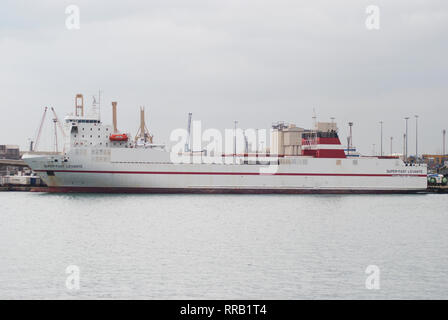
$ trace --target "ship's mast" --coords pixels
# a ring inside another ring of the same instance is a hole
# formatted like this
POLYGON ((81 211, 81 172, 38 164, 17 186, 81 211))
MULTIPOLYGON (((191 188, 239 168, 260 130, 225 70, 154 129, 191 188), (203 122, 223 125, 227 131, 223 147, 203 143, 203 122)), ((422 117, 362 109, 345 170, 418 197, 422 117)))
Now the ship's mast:
POLYGON ((317 136, 318 132, 317 123, 317 117, 316 112, 314 107, 313 110, 313 124, 314 128, 312 132, 312 143, 315 144, 317 143, 317 136))
POLYGON ((446 129, 443 129, 442 131, 443 139, 442 154, 443 155, 447 154, 445 152, 445 148, 446 144, 445 141, 446 133, 446 129))
POLYGON ((191 152, 190 145, 191 127, 192 115, 191 111, 190 113, 188 113, 187 131, 187 137, 185 145, 185 152, 191 152))
POLYGON ((135 141, 139 141, 137 140, 140 139, 145 142, 153 143, 153 137, 146 126, 145 119, 145 111, 144 107, 140 107, 140 127, 135 138, 135 141))
POLYGON ((118 132, 117 125, 117 102, 112 102, 112 108, 113 124, 113 132, 116 133, 118 132))
POLYGON ((349 131, 348 148, 348 153, 349 155, 351 150, 352 144, 352 132, 353 122, 349 122, 348 125, 349 123, 349 131))
POLYGON ((145 122, 145 114, 144 107, 141 107, 140 110, 140 136, 143 140, 147 140, 145 138, 146 129, 145 122))
POLYGON ((234 120, 234 134, 233 139, 234 137, 233 153, 234 161, 235 163, 235 159, 237 151, 236 141, 237 141, 236 137, 236 133, 237 129, 238 120, 234 120))
POLYGON ((391 135, 390 140, 390 154, 392 157, 393 151, 393 138, 391 135))
POLYGON ((101 120, 101 89, 99 89, 98 94, 98 119, 101 120))
POLYGON ((83 95, 81 94, 77 94, 75 98, 75 115, 83 117, 84 115, 84 104, 83 95))
POLYGON ((57 152, 58 152, 58 147, 57 130, 57 122, 58 122, 57 118, 53 118, 54 128, 54 151, 57 152))

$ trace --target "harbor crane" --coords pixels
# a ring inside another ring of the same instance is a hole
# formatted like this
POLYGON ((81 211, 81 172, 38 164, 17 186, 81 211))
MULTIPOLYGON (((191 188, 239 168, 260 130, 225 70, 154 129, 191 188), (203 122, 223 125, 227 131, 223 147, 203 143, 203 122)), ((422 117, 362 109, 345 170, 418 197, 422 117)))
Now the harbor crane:
MULTIPOLYGON (((52 120, 54 124, 54 147, 56 152, 58 152, 58 150, 57 127, 60 131, 65 139, 65 133, 61 123, 53 107, 50 108, 54 116, 52 120)), ((38 148, 42 132, 42 131, 45 121, 48 109, 48 107, 45 107, 44 110, 40 123, 37 135, 35 141, 31 141, 31 144, 30 149, 35 152, 39 149, 38 148)))
POLYGON ((43 126, 45 119, 46 114, 48 109, 48 107, 45 107, 44 110, 43 116, 42 116, 38 131, 34 144, 32 148, 32 151, 36 151, 37 149, 38 143, 39 145, 40 138, 42 131, 43 126))
POLYGON ((65 133, 61 123, 53 107, 51 107, 51 111, 53 112, 54 118, 54 119, 62 133, 62 134, 65 139, 65 133))

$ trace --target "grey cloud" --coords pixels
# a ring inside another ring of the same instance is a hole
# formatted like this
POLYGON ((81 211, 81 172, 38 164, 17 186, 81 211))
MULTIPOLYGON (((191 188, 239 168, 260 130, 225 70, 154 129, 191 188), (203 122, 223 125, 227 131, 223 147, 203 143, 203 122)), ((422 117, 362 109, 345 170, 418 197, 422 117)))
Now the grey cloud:
MULTIPOLYGON (((389 136, 395 136, 395 151, 400 151, 405 116, 420 115, 420 151, 437 153, 441 148, 441 130, 446 127, 447 56, 448 4, 443 1, 345 1, 343 6, 334 1, 233 1, 226 1, 55 1, 6 1, 0 14, 0 85, 1 111, 0 134, 2 142, 26 145, 27 138, 35 134, 43 106, 55 106, 60 116, 72 110, 73 96, 82 91, 88 99, 101 88, 103 92, 103 120, 110 121, 109 103, 113 98, 119 101, 120 127, 134 132, 137 126, 138 106, 143 105, 149 107, 150 126, 159 141, 167 141, 171 129, 185 126, 187 112, 192 111, 196 119, 202 119, 206 126, 220 128, 231 127, 233 119, 239 119, 241 126, 266 128, 275 120, 285 120, 310 127, 313 107, 322 121, 336 116, 344 142, 348 121, 355 121, 355 141, 362 152, 370 153, 373 144, 379 145, 379 120, 384 120, 385 144, 389 136), (81 29, 75 32, 65 29, 65 6, 76 3, 81 8, 81 29), (381 10, 381 30, 369 32, 364 26, 366 5, 377 4, 381 10)), ((415 137, 410 130, 410 150, 415 137)))

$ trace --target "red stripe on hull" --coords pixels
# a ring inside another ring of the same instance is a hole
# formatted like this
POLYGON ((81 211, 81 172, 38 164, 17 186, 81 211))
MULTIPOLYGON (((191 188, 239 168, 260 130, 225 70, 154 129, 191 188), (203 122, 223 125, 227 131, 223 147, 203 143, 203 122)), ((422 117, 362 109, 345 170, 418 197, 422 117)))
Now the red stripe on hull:
POLYGON ((227 188, 134 188, 112 187, 51 187, 43 188, 32 188, 31 191, 36 192, 65 193, 110 193, 151 194, 183 194, 187 193, 192 194, 399 194, 420 193, 424 193, 424 190, 374 190, 376 189, 367 190, 345 189, 347 190, 325 189, 249 189, 227 188))
POLYGON ((349 174, 327 173, 274 173, 244 172, 195 172, 151 171, 105 171, 83 170, 33 170, 36 172, 45 172, 50 171, 56 173, 83 173, 106 174, 144 174, 167 175, 177 175, 175 174, 184 175, 238 175, 242 176, 247 175, 254 175, 267 176, 271 175, 280 176, 339 176, 348 177, 352 176, 373 177, 385 177, 400 176, 423 177, 427 176, 424 174, 357 174, 349 174))

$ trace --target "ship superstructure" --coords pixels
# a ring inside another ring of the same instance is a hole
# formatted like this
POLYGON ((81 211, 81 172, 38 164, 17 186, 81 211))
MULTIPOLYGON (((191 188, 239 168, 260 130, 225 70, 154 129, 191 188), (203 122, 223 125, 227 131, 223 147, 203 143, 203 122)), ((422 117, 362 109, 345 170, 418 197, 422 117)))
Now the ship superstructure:
POLYGON ((185 144, 184 156, 190 161, 173 162, 171 152, 162 144, 153 143, 153 136, 146 127, 144 120, 144 110, 141 109, 140 129, 133 140, 129 133, 120 132, 117 127, 117 103, 112 103, 113 113, 113 125, 103 125, 98 116, 84 115, 84 105, 78 103, 80 96, 76 96, 75 113, 65 118, 63 128, 66 138, 63 152, 57 154, 43 155, 32 153, 24 155, 24 160, 47 183, 49 192, 122 192, 145 193, 346 193, 404 193, 424 191, 427 186, 426 165, 411 165, 396 157, 381 157, 347 156, 345 148, 341 145, 335 123, 318 122, 313 130, 307 130, 291 124, 277 123, 272 126, 271 149, 267 152, 221 154, 222 161, 210 163, 201 159, 205 154, 191 151, 189 145, 185 144))

